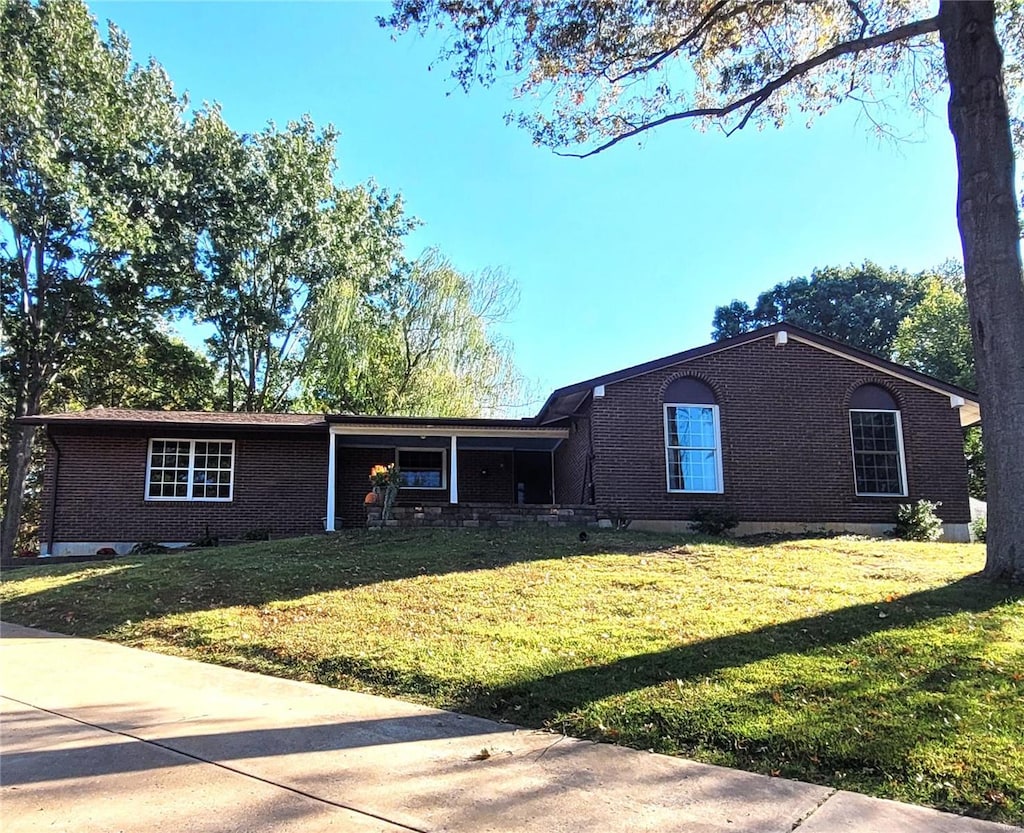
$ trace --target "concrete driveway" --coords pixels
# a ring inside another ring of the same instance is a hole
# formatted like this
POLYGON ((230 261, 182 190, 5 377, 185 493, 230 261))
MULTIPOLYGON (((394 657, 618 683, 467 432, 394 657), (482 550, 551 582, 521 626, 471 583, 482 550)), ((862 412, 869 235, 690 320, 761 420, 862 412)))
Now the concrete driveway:
POLYGON ((340 831, 544 831, 677 831, 747 833, 901 832, 992 833, 1017 829, 788 780, 771 778, 607 745, 579 741, 387 699, 273 678, 104 643, 2 624, 0 630, 2 744, 0 798, 4 833, 36 831, 184 833, 188 831, 340 831))

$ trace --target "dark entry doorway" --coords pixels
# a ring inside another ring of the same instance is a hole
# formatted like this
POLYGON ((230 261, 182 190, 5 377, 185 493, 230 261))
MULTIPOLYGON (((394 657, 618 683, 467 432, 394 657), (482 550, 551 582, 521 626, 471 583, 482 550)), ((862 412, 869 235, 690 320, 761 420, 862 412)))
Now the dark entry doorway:
POLYGON ((549 504, 553 502, 552 489, 552 453, 544 451, 514 451, 514 464, 516 491, 516 502, 520 504, 549 504))

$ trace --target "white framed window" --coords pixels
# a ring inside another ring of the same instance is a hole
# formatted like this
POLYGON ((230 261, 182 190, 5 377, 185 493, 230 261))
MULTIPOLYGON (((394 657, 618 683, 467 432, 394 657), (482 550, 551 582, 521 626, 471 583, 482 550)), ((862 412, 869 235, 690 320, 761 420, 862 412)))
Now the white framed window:
POLYGON ((898 496, 903 497, 907 496, 906 471, 900 410, 882 410, 850 409, 851 438, 856 495, 861 496, 898 496))
POLYGON ((447 486, 446 454, 444 449, 398 448, 396 452, 396 462, 401 473, 401 483, 404 488, 430 490, 444 490, 447 486))
POLYGON ((204 440, 156 438, 150 440, 148 453, 145 500, 154 501, 211 501, 226 502, 233 499, 234 440, 204 440))
POLYGON ((723 485, 719 409, 717 405, 705 404, 666 404, 664 408, 667 479, 667 491, 672 492, 701 493, 723 493, 723 485))

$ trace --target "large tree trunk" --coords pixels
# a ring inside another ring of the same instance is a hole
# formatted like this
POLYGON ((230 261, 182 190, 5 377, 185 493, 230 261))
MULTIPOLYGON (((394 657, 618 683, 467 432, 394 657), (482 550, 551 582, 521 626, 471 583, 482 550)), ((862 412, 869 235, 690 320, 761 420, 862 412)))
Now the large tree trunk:
POLYGON ((957 214, 963 249, 967 293, 986 446, 988 489, 987 577, 1024 583, 1024 281, 1020 252, 1020 232, 1014 182, 1014 159, 1002 73, 1002 53, 996 37, 994 2, 940 2, 940 32, 950 84, 949 123, 955 142, 959 174, 957 214))
MULTIPOLYGON (((11 426, 7 459, 7 491, 5 496, 4 513, 0 530, 0 555, 6 559, 13 556, 20 525, 24 499, 24 488, 30 465, 36 428, 14 422, 11 426)), ((41 394, 34 394, 18 403, 15 417, 39 414, 41 402, 41 394)))

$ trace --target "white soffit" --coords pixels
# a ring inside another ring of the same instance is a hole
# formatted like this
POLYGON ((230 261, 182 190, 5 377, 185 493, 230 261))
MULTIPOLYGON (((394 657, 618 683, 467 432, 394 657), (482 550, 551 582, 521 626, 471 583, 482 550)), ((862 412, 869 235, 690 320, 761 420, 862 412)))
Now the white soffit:
POLYGON ((330 434, 362 436, 384 436, 489 437, 533 437, 563 439, 568 437, 568 428, 534 427, 500 427, 421 425, 417 426, 385 425, 364 425, 331 423, 330 434))

